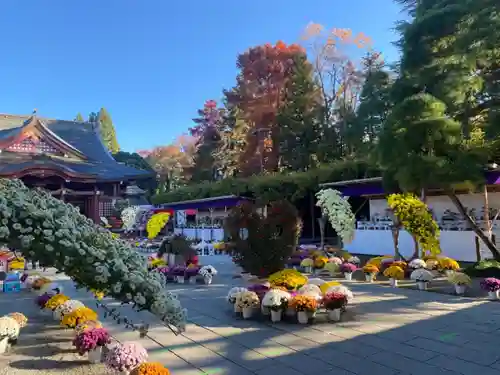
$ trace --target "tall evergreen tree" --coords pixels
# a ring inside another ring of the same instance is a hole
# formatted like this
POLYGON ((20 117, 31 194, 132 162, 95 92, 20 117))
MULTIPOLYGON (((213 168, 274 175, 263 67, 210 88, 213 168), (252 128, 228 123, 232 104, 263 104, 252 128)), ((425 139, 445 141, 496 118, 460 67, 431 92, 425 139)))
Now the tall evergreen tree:
POLYGON ((101 108, 98 113, 93 112, 89 114, 89 122, 99 122, 100 126, 100 132, 102 141, 111 153, 114 154, 120 151, 120 148, 116 137, 116 133, 115 128, 110 115, 105 108, 101 108))
POLYGON ((319 132, 319 105, 320 93, 313 77, 313 67, 307 60, 305 55, 295 55, 294 71, 290 80, 287 84, 285 97, 283 106, 280 110, 277 117, 277 123, 279 130, 279 135, 280 169, 287 169, 297 171, 302 170, 306 170, 317 164, 317 159, 316 152, 320 141, 319 132))

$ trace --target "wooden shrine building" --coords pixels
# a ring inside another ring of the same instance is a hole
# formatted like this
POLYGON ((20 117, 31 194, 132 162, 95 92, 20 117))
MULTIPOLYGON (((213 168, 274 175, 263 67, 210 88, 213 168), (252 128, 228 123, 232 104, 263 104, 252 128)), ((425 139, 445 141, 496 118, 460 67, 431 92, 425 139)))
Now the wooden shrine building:
POLYGON ((139 170, 116 162, 101 140, 99 125, 94 123, 47 119, 35 115, 23 116, 0 114, 0 178, 20 178, 27 186, 44 188, 57 197, 80 208, 80 212, 98 223, 101 217, 106 217, 114 199, 121 199, 128 185, 133 185, 134 181, 152 177, 150 172, 139 170))

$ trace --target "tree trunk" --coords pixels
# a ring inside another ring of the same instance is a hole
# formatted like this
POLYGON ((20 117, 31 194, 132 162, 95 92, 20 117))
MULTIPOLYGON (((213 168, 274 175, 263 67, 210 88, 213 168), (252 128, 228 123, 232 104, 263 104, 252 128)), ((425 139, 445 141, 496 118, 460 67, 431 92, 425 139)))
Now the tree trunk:
POLYGON ((453 192, 447 192, 447 195, 453 203, 456 206, 460 213, 469 224, 476 235, 481 239, 491 252, 493 256, 496 260, 500 260, 500 252, 492 241, 483 231, 476 223, 474 219, 468 214, 465 208, 460 200, 457 195, 453 192))

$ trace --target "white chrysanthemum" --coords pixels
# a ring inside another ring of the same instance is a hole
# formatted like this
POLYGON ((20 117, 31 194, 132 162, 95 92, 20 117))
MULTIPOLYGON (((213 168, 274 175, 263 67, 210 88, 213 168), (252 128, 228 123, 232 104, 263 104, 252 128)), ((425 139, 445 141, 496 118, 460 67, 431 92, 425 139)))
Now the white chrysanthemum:
POLYGON ((434 277, 434 276, 431 271, 428 270, 423 268, 418 268, 411 273, 410 278, 415 281, 420 282, 430 282, 434 277))
POLYGON ((413 269, 426 268, 426 266, 427 266, 425 261, 421 259, 413 259, 413 260, 409 262, 408 267, 413 269))
POLYGON ((291 298, 291 294, 285 291, 277 289, 272 289, 265 294, 262 300, 262 306, 269 308, 280 306, 285 302, 283 301, 289 301, 291 298))
POLYGON ((320 286, 327 282, 326 281, 322 279, 318 278, 311 278, 313 279, 308 279, 308 280, 307 284, 311 284, 319 286, 320 286))
POLYGON ((342 196, 341 193, 333 189, 324 189, 317 193, 317 205, 321 208, 323 213, 327 216, 331 224, 344 243, 351 243, 354 237, 356 219, 347 198, 342 196))
POLYGON ((0 318, 0 337, 7 337, 10 339, 16 339, 19 335, 20 330, 20 326, 18 322, 14 319, 8 316, 4 316, 0 318))
POLYGON ((248 291, 248 289, 243 287, 233 287, 233 289, 232 287, 228 293, 227 298, 227 300, 228 302, 234 304, 236 301, 236 294, 243 292, 248 291))
POLYGON ((200 276, 204 277, 209 276, 213 276, 217 274, 217 270, 212 266, 210 265, 205 266, 201 267, 198 273, 200 276))
POLYGON ((354 297, 352 291, 348 288, 342 285, 338 285, 328 288, 325 294, 332 292, 337 292, 343 294, 347 297, 348 302, 350 302, 352 301, 354 297))
POLYGON ((303 286, 298 290, 298 294, 301 295, 309 295, 314 294, 321 295, 321 291, 318 285, 308 283, 303 286))
POLYGON ((356 256, 353 256, 348 259, 348 262, 353 264, 358 265, 360 264, 360 258, 356 256))

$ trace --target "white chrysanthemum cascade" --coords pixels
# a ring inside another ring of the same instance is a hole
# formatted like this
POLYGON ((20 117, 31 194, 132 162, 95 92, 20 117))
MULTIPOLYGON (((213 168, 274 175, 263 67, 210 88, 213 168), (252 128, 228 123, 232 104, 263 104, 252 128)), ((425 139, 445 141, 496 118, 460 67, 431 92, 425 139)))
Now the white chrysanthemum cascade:
POLYGON ((127 231, 131 231, 136 223, 138 214, 140 209, 139 206, 132 206, 124 209, 121 214, 121 218, 123 223, 123 228, 127 231))
POLYGON ((110 232, 94 224, 91 220, 80 214, 78 209, 55 198, 40 189, 29 189, 19 180, 0 179, 0 243, 19 250, 28 258, 59 269, 69 276, 78 284, 91 289, 104 291, 108 295, 121 301, 133 303, 136 310, 147 310, 158 316, 165 322, 183 331, 188 311, 184 310, 176 296, 166 290, 164 276, 156 272, 148 272, 145 258, 130 248, 126 242, 113 239, 110 232))
POLYGON ((341 193, 333 189, 324 189, 316 194, 317 199, 317 203, 316 205, 320 207, 324 215, 328 217, 330 223, 340 237, 344 244, 352 242, 354 236, 356 219, 347 198, 342 196, 341 193))

